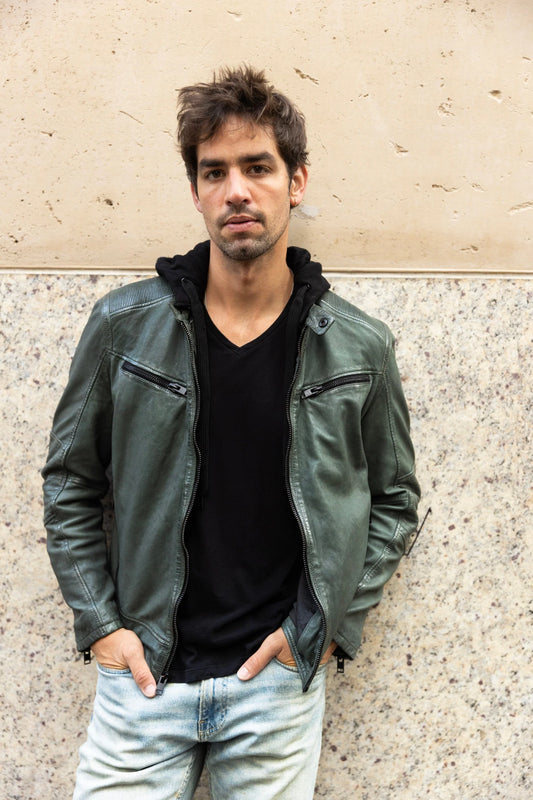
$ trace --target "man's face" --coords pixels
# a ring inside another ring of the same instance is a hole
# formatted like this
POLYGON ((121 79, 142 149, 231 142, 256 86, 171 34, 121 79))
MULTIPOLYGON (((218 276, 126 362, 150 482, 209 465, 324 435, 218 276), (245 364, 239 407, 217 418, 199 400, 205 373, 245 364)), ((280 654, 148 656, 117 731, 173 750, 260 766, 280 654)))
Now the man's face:
POLYGON ((195 206, 202 213, 212 243, 228 258, 239 261, 250 261, 268 252, 283 238, 287 239, 290 208, 302 201, 307 179, 306 167, 299 167, 291 180, 274 138, 270 130, 238 117, 230 117, 215 135, 197 147, 198 172, 197 189, 191 187, 195 206))

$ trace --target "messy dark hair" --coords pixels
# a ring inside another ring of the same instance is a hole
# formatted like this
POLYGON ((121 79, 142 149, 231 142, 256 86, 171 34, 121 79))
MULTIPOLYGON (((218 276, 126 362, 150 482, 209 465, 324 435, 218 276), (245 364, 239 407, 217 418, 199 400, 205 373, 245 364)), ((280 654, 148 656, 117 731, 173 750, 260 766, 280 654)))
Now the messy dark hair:
POLYGON ((264 72, 255 70, 250 65, 243 65, 236 68, 222 67, 210 83, 200 83, 182 88, 178 97, 178 123, 177 140, 189 179, 197 189, 197 146, 213 137, 229 117, 234 115, 271 129, 280 154, 287 167, 290 179, 298 167, 308 163, 307 142, 304 117, 291 101, 267 82, 264 72))

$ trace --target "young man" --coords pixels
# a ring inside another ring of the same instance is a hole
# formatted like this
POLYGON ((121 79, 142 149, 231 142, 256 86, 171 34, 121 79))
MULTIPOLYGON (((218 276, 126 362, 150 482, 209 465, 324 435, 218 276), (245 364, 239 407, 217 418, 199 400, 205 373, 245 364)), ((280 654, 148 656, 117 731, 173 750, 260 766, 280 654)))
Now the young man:
POLYGON ((114 800, 192 798, 205 759, 214 800, 311 800, 320 750, 326 663, 332 653, 354 658, 368 609, 378 603, 415 527, 418 495, 407 413, 388 328, 335 295, 306 250, 287 246, 290 211, 302 201, 307 182, 305 125, 301 114, 257 72, 245 66, 181 91, 178 136, 196 208, 203 215, 210 238, 186 255, 157 261, 159 277, 115 290, 96 304, 73 359, 69 381, 55 416, 45 477, 45 514, 51 560, 67 603, 73 608, 78 649, 97 658, 99 675, 94 711, 78 772, 75 797, 114 800), (101 501, 113 483, 114 527, 108 538, 103 531, 101 501))

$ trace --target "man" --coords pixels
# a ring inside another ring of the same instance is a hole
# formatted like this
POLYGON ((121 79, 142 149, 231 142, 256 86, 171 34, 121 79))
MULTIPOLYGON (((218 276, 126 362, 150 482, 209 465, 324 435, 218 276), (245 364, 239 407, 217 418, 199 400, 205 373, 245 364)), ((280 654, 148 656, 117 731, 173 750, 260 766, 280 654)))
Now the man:
POLYGON ((158 277, 113 291, 95 306, 73 360, 68 384, 56 413, 44 478, 49 553, 65 599, 74 611, 77 648, 97 657, 99 676, 94 711, 78 772, 75 797, 114 800, 192 798, 205 759, 214 800, 306 800, 312 798, 320 749, 326 663, 335 650, 339 659, 355 657, 368 608, 376 605, 415 528, 418 493, 407 413, 388 328, 334 295, 307 251, 287 246, 290 213, 303 199, 308 177, 305 127, 302 115, 255 70, 224 69, 212 82, 184 88, 180 94, 178 137, 196 207, 203 216, 210 238, 186 255, 157 261, 158 277), (113 484, 114 526, 108 540, 102 529, 101 500, 113 484))

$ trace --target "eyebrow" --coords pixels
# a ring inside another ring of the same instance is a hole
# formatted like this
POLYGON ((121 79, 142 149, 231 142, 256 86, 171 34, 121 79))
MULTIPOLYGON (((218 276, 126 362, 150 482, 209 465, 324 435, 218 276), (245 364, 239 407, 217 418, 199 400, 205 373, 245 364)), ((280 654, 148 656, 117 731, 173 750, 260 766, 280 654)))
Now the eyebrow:
MULTIPOLYGON (((253 153, 244 155, 239 158, 237 163, 242 165, 262 161, 273 163, 275 160, 274 156, 269 151, 263 151, 258 153, 253 153)), ((210 158, 202 158, 198 165, 198 169, 215 168, 225 166, 226 162, 222 159, 210 158)))

